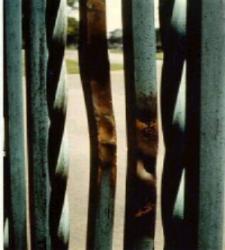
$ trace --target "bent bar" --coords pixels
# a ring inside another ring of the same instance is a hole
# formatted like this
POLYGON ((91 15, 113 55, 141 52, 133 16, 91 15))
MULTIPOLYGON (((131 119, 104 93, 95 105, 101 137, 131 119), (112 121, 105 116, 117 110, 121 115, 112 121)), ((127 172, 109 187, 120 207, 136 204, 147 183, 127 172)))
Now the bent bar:
POLYGON ((87 249, 106 250, 112 249, 112 239, 114 208, 114 203, 116 176, 116 136, 111 94, 110 83, 109 64, 107 50, 105 0, 80 0, 80 31, 79 54, 81 77, 85 98, 88 116, 89 130, 91 146, 91 166, 89 206, 88 226, 87 245, 87 249))
POLYGON ((127 125, 128 141, 128 165, 126 201, 126 212, 125 231, 124 248, 129 250, 136 249, 154 249, 154 244, 155 213, 156 201, 156 189, 155 168, 158 143, 157 106, 156 61, 156 50, 154 20, 154 4, 152 0, 136 0, 132 1, 128 0, 123 0, 123 8, 124 50, 125 62, 126 100, 127 125))
POLYGON ((159 0, 160 27, 163 51, 164 52, 162 73, 160 91, 160 101, 162 128, 165 150, 162 178, 161 191, 161 204, 162 222, 164 234, 164 250, 171 249, 183 250, 187 249, 185 240, 186 236, 184 218, 184 179, 186 164, 185 165, 186 129, 186 84, 185 77, 186 43, 186 14, 187 10, 186 5, 186 0, 179 0, 171 1, 159 0))
POLYGON ((66 0, 48 0, 47 5, 46 14, 48 54, 47 83, 47 92, 49 116, 50 120, 48 152, 50 182, 51 184, 50 207, 49 213, 51 241, 52 249, 57 249, 64 250, 68 249, 69 235, 69 217, 66 187, 67 183, 69 160, 68 151, 66 146, 67 144, 67 140, 65 126, 67 107, 67 98, 66 81, 65 76, 66 72, 64 62, 64 51, 66 43, 66 17, 65 13, 66 9, 66 0))

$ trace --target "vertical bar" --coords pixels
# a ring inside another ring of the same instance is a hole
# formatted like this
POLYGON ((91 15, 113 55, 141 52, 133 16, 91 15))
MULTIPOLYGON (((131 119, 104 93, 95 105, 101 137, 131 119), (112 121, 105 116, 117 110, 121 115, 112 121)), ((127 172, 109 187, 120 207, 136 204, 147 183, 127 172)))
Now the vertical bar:
POLYGON ((116 181, 116 136, 111 94, 110 85, 109 64, 107 50, 105 4, 105 0, 86 0, 80 2, 80 32, 79 53, 81 76, 84 93, 85 97, 88 116, 90 140, 91 146, 91 168, 90 185, 89 208, 88 226, 87 245, 87 249, 94 249, 103 250, 112 249, 112 236, 114 209, 115 183, 116 181))
POLYGON ((49 226, 49 194, 50 190, 49 186, 48 165, 48 159, 47 155, 48 149, 48 117, 47 106, 46 83, 46 62, 47 58, 46 43, 46 31, 45 14, 46 16, 45 0, 31 0, 25 2, 25 10, 24 14, 26 19, 25 23, 26 25, 26 65, 27 87, 28 135, 28 145, 29 151, 28 155, 29 161, 29 178, 30 192, 31 236, 31 246, 33 250, 50 249, 49 226))
POLYGON ((189 234, 192 244, 189 249, 210 250, 220 250, 224 249, 224 202, 225 188, 224 184, 225 174, 224 161, 225 163, 225 97, 225 75, 224 71, 225 65, 225 28, 224 24, 225 2, 220 0, 210 1, 205 0, 199 1, 194 1, 190 0, 188 7, 188 49, 187 72, 188 90, 187 94, 188 102, 187 117, 189 138, 188 145, 188 151, 187 194, 187 199, 188 205, 186 209, 187 218, 189 223, 189 234))
POLYGON ((6 118, 7 133, 6 137, 7 143, 7 150, 8 165, 6 167, 9 174, 9 180, 5 180, 8 184, 7 194, 9 197, 9 249, 19 249, 23 250, 26 249, 26 203, 25 180, 25 158, 24 145, 24 102, 22 80, 22 29, 21 0, 16 0, 14 1, 4 1, 4 23, 5 27, 4 32, 4 46, 5 50, 4 59, 5 72, 4 73, 6 100, 6 113, 5 120, 6 118))
POLYGON ((162 221, 164 233, 164 249, 178 249, 182 250, 187 249, 185 240, 186 236, 184 220, 184 178, 183 178, 186 166, 184 158, 186 142, 185 140, 186 134, 186 98, 185 100, 186 91, 185 70, 184 63, 186 59, 186 14, 187 10, 186 5, 187 0, 178 0, 170 1, 160 0, 160 27, 162 38, 162 44, 164 56, 160 92, 162 128, 165 147, 165 152, 163 165, 162 184, 161 188, 162 192, 161 201, 162 221))
POLYGON ((66 7, 66 0, 47 0, 47 6, 46 13, 48 56, 47 79, 48 108, 50 121, 49 133, 48 154, 50 180, 51 188, 49 217, 50 219, 50 229, 52 249, 59 249, 61 250, 68 249, 69 235, 69 218, 67 196, 66 188, 69 162, 68 157, 68 151, 66 145, 65 123, 66 119, 67 103, 67 96, 65 76, 64 53, 66 42, 66 7))
POLYGON ((123 0, 123 18, 124 40, 126 95, 127 124, 128 142, 128 171, 127 178, 126 209, 125 234, 124 245, 124 249, 154 249, 154 244, 155 210, 156 202, 155 167, 158 142, 157 107, 156 65, 156 53, 154 19, 154 4, 152 0, 133 1, 123 0))
MULTIPOLYGON (((3 164, 4 158, 4 142, 5 138, 4 129, 4 123, 3 106, 2 104, 0 107, 0 135, 1 133, 0 148, 1 152, 0 155, 1 160, 0 167, 0 182, 3 188, 0 191, 0 206, 3 208, 4 205, 3 201, 4 197, 4 171, 4 162, 3 164)), ((3 2, 4 1, 0 0, 0 7, 1 5, 0 12, 0 18, 1 22, 0 29, 0 37, 2 37, 4 36, 3 31, 3 13, 4 15, 3 6, 3 2)), ((0 55, 2 55, 0 62, 0 65, 4 66, 3 61, 3 39, 1 39, 0 42, 0 55)), ((4 237, 4 228, 5 227, 1 226, 0 233, 0 243, 3 247, 4 237)), ((3 84, 0 85, 0 103, 3 104, 4 100, 3 93, 3 84)), ((4 225, 4 209, 2 209, 1 213, 0 214, 0 224, 3 225, 4 225)), ((0 72, 0 81, 3 83, 3 67, 1 67, 0 72)))

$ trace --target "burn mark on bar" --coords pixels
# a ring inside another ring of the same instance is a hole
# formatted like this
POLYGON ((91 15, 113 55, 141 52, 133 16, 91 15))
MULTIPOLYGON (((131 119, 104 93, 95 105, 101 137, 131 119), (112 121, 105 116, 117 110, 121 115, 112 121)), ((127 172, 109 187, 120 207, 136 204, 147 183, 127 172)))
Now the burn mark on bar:
POLYGON ((91 149, 91 165, 90 188, 88 224, 87 249, 110 249, 112 242, 112 236, 116 175, 116 135, 111 96, 109 64, 107 48, 105 2, 104 0, 88 0, 80 1, 80 33, 79 56, 82 82, 87 108, 91 149))
POLYGON ((136 113, 136 117, 142 121, 148 123, 155 119, 156 121, 157 113, 157 98, 156 93, 151 92, 151 93, 147 95, 141 92, 139 92, 136 98, 137 98, 136 102, 137 104, 136 113))
POLYGON ((138 220, 143 220, 140 218, 147 218, 154 220, 155 216, 156 192, 156 186, 155 165, 157 153, 158 145, 158 135, 157 112, 157 103, 156 96, 151 93, 149 96, 142 94, 137 99, 136 124, 136 150, 137 154, 136 175, 136 179, 134 182, 136 186, 136 190, 139 197, 137 203, 136 209, 134 211, 134 217, 138 220))

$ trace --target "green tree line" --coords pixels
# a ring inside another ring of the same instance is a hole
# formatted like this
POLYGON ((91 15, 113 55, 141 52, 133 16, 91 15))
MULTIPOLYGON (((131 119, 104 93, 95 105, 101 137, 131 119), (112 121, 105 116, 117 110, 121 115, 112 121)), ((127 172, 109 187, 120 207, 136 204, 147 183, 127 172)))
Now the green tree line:
MULTIPOLYGON (((78 35, 79 23, 77 19, 73 17, 67 17, 67 45, 70 46, 76 46, 78 42, 78 35)), ((23 30, 23 48, 26 46, 25 43, 26 29, 27 31, 26 22, 27 24, 25 17, 27 11, 27 1, 30 1, 28 0, 24 0, 22 1, 23 15, 23 26, 22 24, 23 30)), ((76 6, 76 2, 77 4, 78 0, 67 0, 67 5, 71 7, 75 12, 76 6)))

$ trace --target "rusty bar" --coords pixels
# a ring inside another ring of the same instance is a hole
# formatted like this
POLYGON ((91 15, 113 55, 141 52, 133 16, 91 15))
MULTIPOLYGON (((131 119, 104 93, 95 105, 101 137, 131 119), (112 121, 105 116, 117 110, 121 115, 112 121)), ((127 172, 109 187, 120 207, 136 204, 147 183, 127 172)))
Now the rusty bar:
POLYGON ((80 1, 80 30, 79 53, 80 66, 82 83, 85 97, 87 110, 91 148, 91 167, 90 186, 89 209, 88 226, 87 245, 87 249, 94 249, 103 250, 112 249, 112 235, 114 211, 115 181, 116 183, 116 137, 110 85, 109 64, 107 50, 105 4, 105 0, 88 0, 84 1, 80 1))
POLYGON ((50 219, 50 227, 51 243, 52 249, 59 249, 61 250, 68 249, 69 235, 69 218, 67 196, 66 188, 68 172, 69 160, 67 147, 67 140, 65 128, 67 105, 67 94, 65 76, 64 53, 66 42, 66 17, 65 13, 66 9, 66 0, 48 0, 47 5, 46 14, 48 54, 47 81, 48 107, 50 121, 48 150, 49 170, 51 188, 49 217, 50 219))
POLYGON ((224 232, 225 188, 224 184, 225 174, 224 161, 225 163, 225 117, 224 113, 225 107, 225 90, 224 86, 225 80, 225 42, 225 28, 224 24, 225 2, 220 0, 209 1, 205 0, 199 1, 189 0, 188 5, 187 29, 188 39, 187 78, 187 115, 188 137, 188 157, 187 180, 187 202, 186 211, 189 233, 189 241, 192 243, 188 249, 211 250, 220 250, 224 249, 224 232))
POLYGON ((186 227, 184 223, 184 174, 186 165, 184 159, 185 152, 186 122, 185 112, 186 104, 185 94, 186 88, 185 74, 186 44, 186 0, 180 0, 170 1, 160 0, 160 25, 164 55, 161 84, 160 93, 161 91, 161 108, 162 126, 165 149, 165 153, 163 166, 161 207, 162 209, 162 220, 165 240, 164 249, 178 249, 182 250, 187 249, 185 240, 186 234, 186 227))
POLYGON ((154 25, 154 2, 150 0, 135 1, 123 0, 123 17, 125 70, 126 92, 127 134, 128 132, 128 164, 126 202, 126 212, 125 231, 124 248, 129 250, 134 249, 154 249, 154 244, 155 212, 156 202, 156 182, 155 169, 158 140, 157 109, 156 60, 155 30, 154 25))
POLYGON ((22 79, 22 11, 21 0, 16 0, 14 1, 4 1, 4 50, 4 62, 5 98, 5 105, 6 135, 7 146, 6 150, 7 158, 5 169, 8 173, 9 180, 4 180, 8 185, 8 190, 4 193, 8 196, 9 206, 9 210, 7 213, 9 216, 9 237, 8 241, 9 245, 9 249, 25 250, 27 245, 26 238, 26 203, 25 180, 25 153, 24 148, 25 144, 24 139, 24 102, 22 79))
POLYGON ((47 54, 46 43, 46 27, 45 18, 46 12, 45 0, 29 0, 24 3, 25 30, 26 40, 26 66, 27 88, 27 109, 28 115, 27 119, 28 123, 28 146, 29 150, 28 154, 29 170, 30 216, 31 232, 31 246, 32 250, 43 250, 50 249, 49 222, 49 195, 50 191, 48 169, 48 158, 47 154, 48 150, 48 115, 47 106, 46 83, 47 54))

